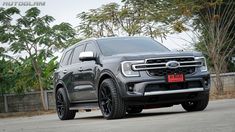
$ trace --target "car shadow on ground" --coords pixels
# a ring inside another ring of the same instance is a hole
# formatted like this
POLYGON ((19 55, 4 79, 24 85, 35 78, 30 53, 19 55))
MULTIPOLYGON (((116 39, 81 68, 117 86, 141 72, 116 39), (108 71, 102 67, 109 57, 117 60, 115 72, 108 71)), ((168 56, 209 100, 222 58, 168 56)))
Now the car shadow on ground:
MULTIPOLYGON (((186 111, 174 111, 170 112, 147 112, 135 114, 127 114, 125 118, 123 119, 138 118, 144 117, 155 116, 161 116, 166 115, 179 114, 186 113, 186 111)), ((83 117, 79 117, 74 119, 76 120, 80 120, 85 119, 85 120, 89 119, 93 120, 91 119, 104 119, 102 115, 98 115, 97 116, 83 117)))
POLYGON ((128 114, 127 113, 126 118, 138 118, 142 117, 157 116, 170 115, 174 114, 178 114, 185 113, 185 111, 173 111, 171 112, 147 112, 149 113, 145 112, 147 113, 132 114, 128 114))

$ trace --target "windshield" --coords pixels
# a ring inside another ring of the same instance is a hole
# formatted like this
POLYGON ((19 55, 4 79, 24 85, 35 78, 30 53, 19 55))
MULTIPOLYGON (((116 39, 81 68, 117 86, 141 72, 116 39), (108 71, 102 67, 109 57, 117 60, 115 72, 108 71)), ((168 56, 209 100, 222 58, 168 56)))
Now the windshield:
POLYGON ((102 53, 103 53, 104 56, 109 56, 119 54, 132 53, 151 52, 166 52, 170 50, 168 49, 161 44, 154 40, 149 38, 139 38, 135 37, 131 38, 132 37, 128 37, 126 38, 116 38, 102 39, 98 39, 97 41, 102 53))

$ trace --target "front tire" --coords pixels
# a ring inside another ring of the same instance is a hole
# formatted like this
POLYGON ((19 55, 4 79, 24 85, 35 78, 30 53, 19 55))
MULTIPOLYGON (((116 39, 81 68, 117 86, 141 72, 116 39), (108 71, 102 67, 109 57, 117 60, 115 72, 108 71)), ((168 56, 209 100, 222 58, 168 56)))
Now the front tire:
POLYGON ((65 120, 74 119, 75 115, 76 115, 76 111, 72 110, 69 110, 69 101, 66 93, 64 89, 65 88, 59 88, 56 93, 56 108, 57 114, 60 120, 65 120))
POLYGON ((181 104, 184 109, 189 112, 194 111, 200 111, 204 110, 207 106, 209 101, 209 94, 206 94, 205 97, 199 100, 193 101, 188 101, 181 104))
POLYGON ((112 119, 123 118, 125 116, 126 110, 125 102, 124 101, 120 96, 118 92, 117 87, 113 79, 105 79, 101 84, 99 90, 99 106, 104 117, 104 118, 108 119, 112 119))

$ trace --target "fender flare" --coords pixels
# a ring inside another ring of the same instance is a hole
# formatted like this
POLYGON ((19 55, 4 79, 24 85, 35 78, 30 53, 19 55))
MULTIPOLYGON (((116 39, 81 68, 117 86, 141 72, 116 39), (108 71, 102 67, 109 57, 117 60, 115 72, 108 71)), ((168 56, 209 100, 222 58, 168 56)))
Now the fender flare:
POLYGON ((101 83, 101 81, 102 77, 107 75, 113 79, 115 83, 115 84, 117 87, 117 92, 120 93, 120 87, 117 80, 115 75, 113 74, 114 73, 109 70, 104 70, 102 71, 101 71, 100 75, 96 84, 96 86, 97 90, 96 88, 97 94, 98 97, 99 86, 101 83))
POLYGON ((62 85, 67 95, 69 102, 71 102, 71 100, 66 86, 63 82, 62 80, 59 80, 56 84, 54 88, 54 94, 56 97, 56 91, 58 90, 57 86, 60 85, 62 85))

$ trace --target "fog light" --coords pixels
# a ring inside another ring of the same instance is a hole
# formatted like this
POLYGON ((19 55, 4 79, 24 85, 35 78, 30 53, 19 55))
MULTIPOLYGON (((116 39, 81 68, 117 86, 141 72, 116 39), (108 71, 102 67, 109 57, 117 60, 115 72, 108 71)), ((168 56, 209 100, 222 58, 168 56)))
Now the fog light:
POLYGON ((129 86, 128 89, 128 91, 133 91, 133 87, 129 86))
POLYGON ((204 80, 205 87, 206 86, 208 86, 208 80, 204 80))
POLYGON ((129 92, 133 92, 134 90, 134 84, 129 84, 128 86, 127 84, 127 89, 129 92))

